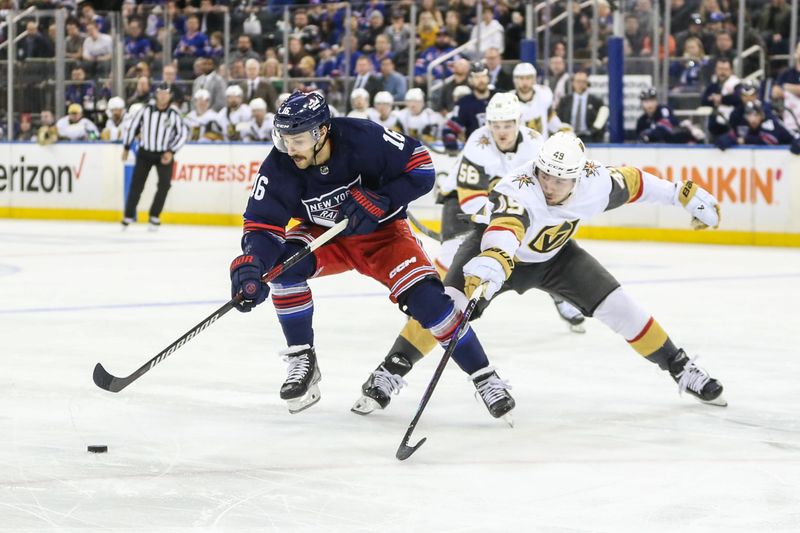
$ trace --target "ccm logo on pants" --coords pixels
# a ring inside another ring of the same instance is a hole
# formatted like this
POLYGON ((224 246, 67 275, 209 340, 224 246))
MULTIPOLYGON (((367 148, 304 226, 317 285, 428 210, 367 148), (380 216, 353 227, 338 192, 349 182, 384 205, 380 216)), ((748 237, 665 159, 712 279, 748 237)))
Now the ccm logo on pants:
POLYGON ((391 270, 389 274, 389 279, 393 279, 397 274, 403 270, 408 266, 417 262, 417 257, 415 256, 411 258, 404 261, 391 270))

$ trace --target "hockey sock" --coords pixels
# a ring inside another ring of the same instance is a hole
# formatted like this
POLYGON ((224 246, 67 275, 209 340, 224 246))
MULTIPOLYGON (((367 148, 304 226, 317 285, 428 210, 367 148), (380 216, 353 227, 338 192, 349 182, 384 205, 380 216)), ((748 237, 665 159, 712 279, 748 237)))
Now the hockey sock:
POLYGON ((410 319, 404 327, 395 343, 396 346, 400 340, 404 340, 413 347, 414 353, 407 355, 417 356, 412 362, 416 361, 426 355, 436 347, 437 341, 430 331, 422 327, 418 321, 414 319, 410 319))
POLYGON ((272 284, 272 300, 278 316, 279 321, 284 333, 288 346, 307 345, 313 346, 313 330, 312 326, 313 310, 313 301, 311 291, 307 283, 303 282, 296 284, 272 284))
POLYGON ((609 328, 623 336, 633 349, 648 360, 659 365, 663 369, 668 369, 669 362, 677 350, 667 334, 657 321, 643 309, 619 287, 610 293, 600 304, 594 312, 594 317, 606 324, 609 328))
MULTIPOLYGON (((420 325, 428 330, 445 349, 460 321, 462 314, 455 306, 452 300, 445 294, 441 285, 438 281, 425 281, 416 285, 409 290, 406 296, 406 305, 412 317, 419 321, 420 325)), ((469 325, 464 329, 452 357, 463 371, 471 374, 489 364, 487 356, 477 337, 469 325)))

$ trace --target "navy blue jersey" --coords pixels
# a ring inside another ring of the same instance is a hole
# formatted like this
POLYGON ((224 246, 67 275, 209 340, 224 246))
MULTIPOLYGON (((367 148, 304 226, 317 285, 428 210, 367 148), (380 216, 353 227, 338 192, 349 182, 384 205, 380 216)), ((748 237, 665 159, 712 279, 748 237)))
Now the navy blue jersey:
MULTIPOLYGON (((729 124, 731 129, 738 132, 742 132, 749 128, 748 124, 745 117, 745 106, 742 103, 734 108, 729 117, 729 124), (744 126, 745 130, 738 130, 744 126)), ((761 105, 764 111, 765 116, 765 120, 775 119, 776 120, 780 120, 774 114, 770 102, 761 102, 761 105)))
POLYGON ((683 130, 678 128, 678 121, 673 112, 668 106, 663 105, 659 105, 651 116, 644 113, 638 118, 636 126, 636 133, 640 140, 649 143, 683 143, 689 141, 689 135, 683 130))
POLYGON ((254 253, 269 267, 275 263, 283 244, 284 229, 291 218, 329 227, 333 225, 340 205, 349 195, 349 187, 359 184, 388 198, 392 204, 382 223, 405 217, 406 205, 431 190, 436 179, 430 155, 418 140, 384 128, 372 121, 352 118, 332 118, 330 131, 331 157, 325 164, 300 170, 286 153, 273 149, 260 167, 244 216, 244 229, 243 248, 246 253, 254 253))
POLYGON ((465 129, 465 139, 468 139, 471 134, 486 123, 486 110, 491 94, 485 99, 479 99, 472 93, 459 99, 456 104, 457 110, 455 114, 457 122, 465 129))
POLYGON ((800 84, 800 72, 795 68, 789 68, 782 72, 777 78, 775 82, 776 85, 782 86, 785 84, 800 84))

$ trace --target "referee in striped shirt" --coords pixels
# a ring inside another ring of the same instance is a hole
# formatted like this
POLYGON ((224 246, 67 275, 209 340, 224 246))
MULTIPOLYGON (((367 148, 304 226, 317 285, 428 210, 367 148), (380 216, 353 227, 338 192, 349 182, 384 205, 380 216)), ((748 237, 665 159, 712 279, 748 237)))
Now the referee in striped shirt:
POLYGON ((171 182, 175 152, 181 148, 187 139, 188 131, 180 115, 170 104, 172 96, 170 86, 165 82, 158 86, 155 96, 155 104, 150 104, 142 108, 133 119, 124 139, 123 161, 127 160, 130 147, 138 133, 139 144, 130 188, 125 206, 124 217, 122 221, 123 229, 136 220, 136 209, 146 181, 152 167, 156 167, 158 178, 157 190, 149 212, 150 230, 156 230, 160 224, 159 217, 164 205, 171 182))

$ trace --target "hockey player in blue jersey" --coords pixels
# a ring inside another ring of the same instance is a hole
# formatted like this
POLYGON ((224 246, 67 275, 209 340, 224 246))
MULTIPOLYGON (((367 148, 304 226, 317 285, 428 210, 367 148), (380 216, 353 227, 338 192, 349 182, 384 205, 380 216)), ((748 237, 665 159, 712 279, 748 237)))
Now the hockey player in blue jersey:
MULTIPOLYGON (((432 189, 435 177, 430 155, 420 142, 364 119, 332 118, 324 97, 318 94, 296 92, 284 101, 274 119, 273 141, 276 145, 259 169, 244 216, 243 254, 234 259, 230 268, 233 295, 243 294, 239 310, 246 312, 264 301, 270 292, 289 349, 281 353, 288 364, 288 376, 279 393, 293 414, 320 400, 319 383, 321 376, 315 351, 312 323, 313 299, 307 280, 315 276, 335 274, 354 269, 388 287, 390 299, 434 334, 440 343, 446 344, 462 317, 404 218, 407 204, 432 189), (262 275, 344 217, 349 221, 341 234, 276 279, 269 287, 260 282, 262 275), (286 232, 290 218, 300 219, 301 223, 286 232)), ((493 417, 505 416, 515 405, 504 381, 498 378, 474 332, 469 327, 459 340, 453 359, 469 375, 493 417)))

